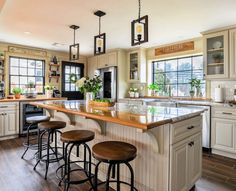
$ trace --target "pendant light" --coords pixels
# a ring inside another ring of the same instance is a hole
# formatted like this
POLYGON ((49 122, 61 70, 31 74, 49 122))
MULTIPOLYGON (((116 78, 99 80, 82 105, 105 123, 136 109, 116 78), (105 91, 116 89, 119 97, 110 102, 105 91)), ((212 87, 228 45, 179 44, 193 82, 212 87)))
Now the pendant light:
POLYGON ((131 45, 134 46, 139 45, 143 43, 148 42, 148 15, 141 17, 141 0, 138 0, 139 5, 138 18, 138 19, 132 21, 131 24, 131 45))
POLYGON ((99 17, 99 35, 95 36, 94 37, 94 55, 98 55, 103 54, 106 52, 106 34, 104 33, 101 34, 101 17, 105 15, 106 15, 106 13, 102 11, 98 10, 93 14, 99 17))
POLYGON ((79 30, 79 26, 73 25, 71 25, 70 28, 74 30, 74 39, 73 43, 74 41, 73 45, 70 45, 69 50, 69 59, 72 60, 78 60, 79 58, 79 43, 75 44, 75 33, 78 28, 79 30))

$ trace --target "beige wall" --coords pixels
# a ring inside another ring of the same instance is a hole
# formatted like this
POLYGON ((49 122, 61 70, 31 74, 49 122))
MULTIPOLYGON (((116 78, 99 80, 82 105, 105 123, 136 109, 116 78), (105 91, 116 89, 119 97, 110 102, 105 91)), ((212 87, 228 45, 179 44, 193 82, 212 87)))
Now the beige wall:
MULTIPOLYGON (((34 48, 26 46, 13 44, 5 43, 0 42, 0 52, 3 52, 5 57, 5 63, 4 61, 5 67, 5 77, 4 82, 5 80, 6 95, 8 95, 9 89, 9 56, 13 56, 29 58, 45 60, 45 84, 49 84, 49 64, 52 57, 55 56, 57 57, 59 61, 69 61, 69 54, 66 52, 62 52, 50 50, 34 48), (13 46, 15 47, 27 49, 28 50, 24 53, 17 53, 9 51, 9 46, 13 46), (33 51, 42 52, 42 54, 35 54, 35 52, 33 51)), ((85 66, 84 70, 86 74, 87 66, 86 68, 87 58, 84 56, 80 56, 80 59, 75 62, 79 63, 83 63, 85 66)), ((57 83, 56 79, 52 79, 50 83, 50 84, 56 86, 60 91, 61 87, 61 78, 58 83, 57 83)), ((60 73, 61 71, 61 66, 60 68, 60 73)))

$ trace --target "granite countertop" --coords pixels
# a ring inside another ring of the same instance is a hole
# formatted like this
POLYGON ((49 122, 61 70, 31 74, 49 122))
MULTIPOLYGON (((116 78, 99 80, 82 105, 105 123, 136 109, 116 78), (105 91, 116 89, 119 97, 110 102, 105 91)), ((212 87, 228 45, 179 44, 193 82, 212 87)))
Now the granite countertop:
POLYGON ((0 103, 9 102, 23 102, 28 101, 28 102, 32 101, 36 101, 51 100, 67 100, 67 98, 63 97, 58 98, 52 97, 54 98, 47 98, 44 96, 39 96, 35 98, 27 98, 23 96, 19 99, 14 99, 16 98, 12 99, 6 99, 8 98, 3 99, 0 99, 0 103))
POLYGON ((96 107, 84 104, 84 101, 78 101, 72 100, 74 101, 51 101, 33 102, 30 104, 50 110, 54 110, 70 114, 83 116, 83 117, 110 122, 133 127, 140 129, 146 130, 162 125, 169 123, 172 123, 192 117, 200 115, 204 111, 203 109, 178 107, 179 108, 170 107, 166 107, 139 105, 133 105, 122 103, 118 103, 113 107, 108 108, 104 107, 96 107))

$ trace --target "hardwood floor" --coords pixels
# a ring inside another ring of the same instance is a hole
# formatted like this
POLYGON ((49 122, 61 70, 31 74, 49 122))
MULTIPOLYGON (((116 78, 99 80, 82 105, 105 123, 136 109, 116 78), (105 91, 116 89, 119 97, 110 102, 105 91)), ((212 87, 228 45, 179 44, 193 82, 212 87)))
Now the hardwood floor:
MULTIPOLYGON (((28 152, 25 157, 28 160, 23 160, 20 158, 23 151, 22 143, 23 139, 21 138, 10 140, 0 141, 0 191, 63 191, 63 186, 59 188, 57 179, 55 176, 55 171, 59 165, 57 163, 50 165, 47 182, 43 179, 45 166, 44 164, 38 166, 37 171, 33 171, 33 165, 35 164, 35 160, 31 159, 33 152, 28 152)), ((236 160, 231 159, 215 155, 208 156, 205 152, 203 158, 203 177, 197 182, 196 187, 191 191, 236 191, 236 160)), ((90 186, 89 183, 86 183, 82 185, 73 185, 70 187, 70 191, 79 191, 77 190, 85 191, 89 190, 90 186)))

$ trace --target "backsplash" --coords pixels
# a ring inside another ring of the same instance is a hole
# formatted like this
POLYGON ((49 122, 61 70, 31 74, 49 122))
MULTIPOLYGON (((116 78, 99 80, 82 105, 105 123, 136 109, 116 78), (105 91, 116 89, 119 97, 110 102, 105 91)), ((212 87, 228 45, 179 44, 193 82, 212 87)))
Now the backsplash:
POLYGON ((211 81, 211 98, 214 99, 215 95, 215 88, 216 88, 220 85, 221 88, 223 88, 224 95, 224 99, 227 100, 232 100, 233 98, 234 89, 236 85, 236 81, 211 81))

